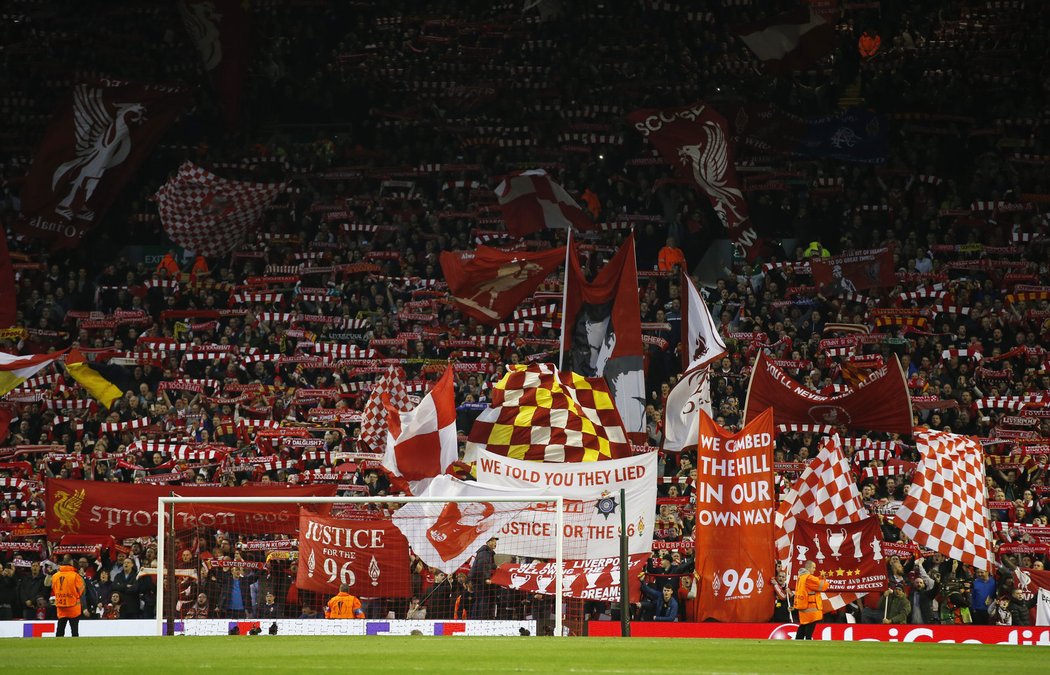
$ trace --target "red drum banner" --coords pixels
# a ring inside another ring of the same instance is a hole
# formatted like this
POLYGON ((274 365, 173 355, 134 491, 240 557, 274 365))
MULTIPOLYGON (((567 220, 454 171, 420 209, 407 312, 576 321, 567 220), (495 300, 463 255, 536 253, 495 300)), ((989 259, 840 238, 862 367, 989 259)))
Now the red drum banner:
MULTIPOLYGON (((67 534, 111 535, 118 540, 157 534, 157 498, 172 495, 173 486, 121 484, 116 490, 113 484, 107 482, 48 479, 46 489, 47 500, 46 513, 48 539, 56 540, 67 534)), ((299 506, 292 504, 268 504, 260 502, 248 504, 197 504, 180 506, 175 512, 176 528, 200 526, 226 529, 240 527, 250 529, 254 534, 273 533, 293 534, 297 531, 299 506)), ((179 496, 194 497, 320 497, 335 496, 336 485, 312 485, 310 486, 223 488, 181 486, 177 488, 179 496)))
POLYGON ((349 520, 321 517, 303 511, 299 520, 299 562, 296 583, 298 588, 328 594, 336 594, 341 584, 348 584, 350 594, 360 597, 409 597, 411 590, 409 574, 409 549, 407 539, 391 521, 349 520))
POLYGON ((773 488, 773 413, 770 409, 758 415, 738 434, 727 432, 701 411, 697 461, 698 477, 696 487, 696 572, 700 577, 697 601, 697 621, 712 619, 727 622, 755 622, 770 619, 774 602, 771 581, 775 576, 773 515, 776 506, 773 488))

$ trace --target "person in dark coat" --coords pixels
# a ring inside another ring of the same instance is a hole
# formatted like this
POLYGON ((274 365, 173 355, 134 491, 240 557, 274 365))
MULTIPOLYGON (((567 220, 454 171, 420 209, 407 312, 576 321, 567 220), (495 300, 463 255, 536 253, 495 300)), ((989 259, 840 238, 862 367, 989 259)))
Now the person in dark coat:
POLYGON ((495 591, 492 586, 490 578, 496 568, 494 552, 499 538, 492 536, 476 553, 468 579, 474 592, 473 601, 470 610, 469 618, 473 620, 486 619, 493 619, 495 607, 495 591))

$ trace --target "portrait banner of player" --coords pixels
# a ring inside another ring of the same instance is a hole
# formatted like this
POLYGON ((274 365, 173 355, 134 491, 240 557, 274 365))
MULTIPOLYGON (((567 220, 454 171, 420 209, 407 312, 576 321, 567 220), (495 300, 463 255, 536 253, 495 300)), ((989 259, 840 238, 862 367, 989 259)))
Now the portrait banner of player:
POLYGON ((640 310, 634 236, 633 232, 591 282, 587 281, 575 249, 570 253, 564 302, 565 332, 562 338, 562 368, 589 377, 603 377, 608 384, 624 426, 635 442, 644 442, 645 415, 644 350, 641 333, 640 310))
POLYGON ((844 293, 853 293, 872 288, 890 288, 897 284, 892 253, 886 248, 852 251, 839 255, 823 258, 814 258, 810 260, 812 278, 820 293, 826 297, 838 296, 844 293))
POLYGON ((296 582, 297 588, 324 593, 335 593, 345 583, 350 594, 360 597, 409 597, 411 593, 408 564, 409 556, 408 541, 395 525, 388 521, 352 520, 322 517, 303 511, 299 521, 299 562, 296 582))
POLYGON ((51 121, 22 186, 22 211, 14 227, 20 234, 49 241, 54 249, 76 247, 82 238, 104 215, 138 167, 150 153, 189 100, 188 92, 179 88, 141 84, 109 79, 77 83, 51 121))
POLYGON ((512 313, 565 260, 565 247, 536 252, 505 252, 486 246, 479 246, 475 251, 446 251, 441 253, 440 264, 448 284, 451 297, 460 311, 486 325, 495 325, 512 313))
POLYGON ((803 564, 810 559, 816 564, 816 573, 828 583, 827 593, 852 592, 883 592, 887 586, 886 566, 889 556, 883 549, 880 521, 876 516, 853 522, 831 525, 816 524, 800 519, 796 520, 791 549, 792 583, 796 580, 803 564))

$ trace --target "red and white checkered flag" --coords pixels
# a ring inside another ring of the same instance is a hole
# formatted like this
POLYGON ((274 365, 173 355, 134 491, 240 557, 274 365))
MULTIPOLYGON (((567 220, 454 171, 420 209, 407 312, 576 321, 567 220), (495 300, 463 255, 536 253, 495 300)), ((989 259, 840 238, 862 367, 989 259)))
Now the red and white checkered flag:
POLYGON ((913 541, 953 559, 980 569, 992 570, 993 558, 991 548, 990 517, 985 490, 985 463, 982 445, 977 441, 964 436, 931 430, 921 430, 914 433, 922 459, 904 501, 894 517, 902 532, 913 541))
MULTIPOLYGON (((783 561, 790 560, 792 535, 799 517, 816 524, 831 525, 855 522, 870 517, 863 504, 846 460, 843 454, 839 435, 833 434, 822 439, 817 456, 812 460, 793 486, 784 493, 775 517, 777 558, 783 561)), ((833 610, 844 606, 863 594, 845 593, 829 594, 825 597, 833 610)))
POLYGON ((387 410, 383 403, 382 396, 387 393, 391 406, 398 410, 409 410, 411 406, 405 382, 406 376, 404 370, 399 366, 391 365, 372 390, 363 410, 360 441, 366 445, 371 452, 384 453, 386 449, 386 438, 388 426, 387 410))
POLYGON ((215 256, 228 254, 245 241, 257 225, 266 209, 285 188, 287 183, 250 183, 224 179, 190 162, 184 162, 178 173, 158 190, 155 196, 161 221, 169 237, 180 246, 206 256, 215 256))

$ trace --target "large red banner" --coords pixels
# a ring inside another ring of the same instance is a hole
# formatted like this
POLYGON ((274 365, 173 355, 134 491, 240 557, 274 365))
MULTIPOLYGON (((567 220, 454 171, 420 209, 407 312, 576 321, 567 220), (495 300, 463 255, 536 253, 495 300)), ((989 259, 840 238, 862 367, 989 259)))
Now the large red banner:
POLYGON ((889 556, 882 551, 881 527, 877 517, 870 517, 864 520, 836 525, 824 525, 811 523, 800 519, 796 520, 792 544, 792 588, 803 565, 809 559, 817 564, 817 575, 828 582, 828 593, 884 591, 887 585, 886 562, 889 556))
MULTIPOLYGON (((563 560, 563 595, 571 598, 609 602, 620 602, 620 557, 608 557, 586 560, 563 560)), ((551 595, 555 593, 556 562, 532 561, 524 563, 507 563, 500 565, 491 577, 492 583, 523 592, 551 595)), ((630 602, 637 602, 640 597, 640 575, 644 570, 649 554, 634 554, 629 557, 627 576, 630 602)))
POLYGON ((737 178, 727 123, 724 117, 708 105, 700 102, 678 108, 637 110, 628 115, 628 119, 640 133, 654 145, 665 160, 674 167, 683 178, 691 182, 708 197, 714 210, 726 228, 733 243, 740 246, 749 262, 763 254, 765 246, 749 217, 749 211, 737 178))
POLYGON ((173 122, 189 98, 184 90, 172 87, 137 84, 116 80, 104 79, 75 85, 71 96, 60 108, 50 124, 23 184, 21 215, 14 228, 20 233, 49 241, 53 248, 74 248, 112 204, 121 190, 173 122))
POLYGON ((440 263, 450 290, 451 297, 460 311, 485 324, 494 325, 512 313, 565 259, 565 247, 537 252, 506 252, 487 246, 478 246, 475 251, 446 251, 441 253, 440 263))
MULTIPOLYGON (((158 497, 175 495, 189 497, 320 497, 335 496, 336 485, 328 485, 227 488, 157 485, 118 484, 95 481, 48 479, 46 487, 46 518, 48 539, 56 540, 67 534, 111 535, 117 539, 157 535, 158 497)), ((199 526, 225 529, 242 528, 255 534, 272 533, 294 534, 298 528, 299 507, 295 504, 270 504, 260 502, 248 504, 217 504, 200 503, 178 506, 175 512, 175 525, 177 529, 199 526)))
POLYGON ((829 297, 877 287, 892 287, 897 283, 892 253, 887 248, 852 251, 832 257, 811 259, 810 264, 813 281, 822 294, 829 297))
POLYGON ((337 593, 341 584, 348 584, 350 594, 360 597, 409 597, 411 593, 409 573, 409 547, 406 538, 391 521, 351 520, 321 517, 303 511, 299 521, 299 562, 296 583, 299 588, 329 594, 337 593))
POLYGON ((745 418, 749 420, 768 408, 774 407, 774 424, 828 424, 856 429, 904 434, 910 434, 912 429, 911 401, 899 362, 894 358, 870 375, 851 391, 833 396, 823 396, 805 387, 793 379, 760 352, 753 369, 747 398, 745 418))
POLYGON ((709 619, 730 622, 752 622, 768 620, 774 605, 773 590, 770 581, 775 577, 774 534, 773 516, 776 507, 773 486, 773 415, 770 409, 756 416, 739 434, 728 433, 701 410, 697 453, 696 516, 695 536, 697 544, 695 568, 700 578, 697 600, 697 620, 709 619))

